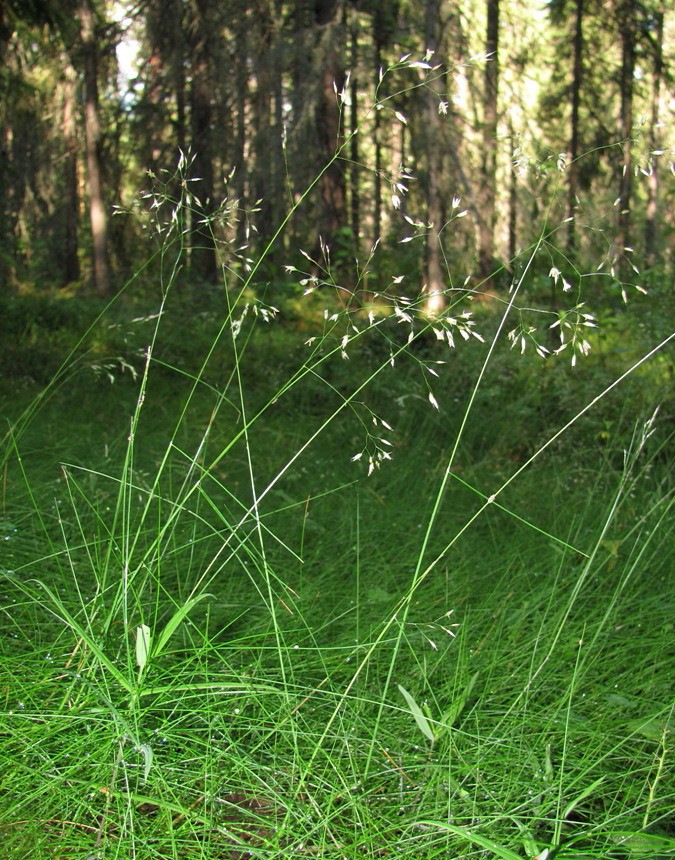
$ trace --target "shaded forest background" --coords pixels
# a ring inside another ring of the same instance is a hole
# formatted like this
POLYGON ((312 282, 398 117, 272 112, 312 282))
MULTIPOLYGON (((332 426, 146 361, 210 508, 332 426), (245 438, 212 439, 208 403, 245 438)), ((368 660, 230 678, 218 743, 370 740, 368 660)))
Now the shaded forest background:
POLYGON ((330 284, 359 304, 389 283, 415 298, 423 293, 429 311, 442 309, 449 289, 504 290, 537 236, 554 236, 541 269, 541 301, 556 302, 549 272, 576 290, 581 275, 600 272, 595 302, 614 302, 632 288, 665 287, 672 277, 673 201, 672 135, 673 93, 668 61, 673 26, 662 0, 555 0, 544 7, 532 2, 325 0, 255 0, 144 0, 138 3, 95 0, 9 0, 0 11, 0 165, 0 296, 5 304, 21 294, 110 296, 149 259, 152 247, 144 237, 176 217, 175 201, 187 195, 182 252, 190 285, 222 283, 224 264, 228 278, 242 278, 272 241, 256 279, 277 303, 308 285, 330 284), (277 238, 277 231, 299 200, 301 205, 277 238))

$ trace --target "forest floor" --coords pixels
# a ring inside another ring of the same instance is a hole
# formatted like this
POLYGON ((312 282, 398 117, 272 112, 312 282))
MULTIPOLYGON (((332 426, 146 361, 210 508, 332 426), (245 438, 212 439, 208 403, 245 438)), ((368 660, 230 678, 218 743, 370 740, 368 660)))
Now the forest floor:
POLYGON ((242 858, 502 858, 506 860, 675 858, 674 776, 675 544, 673 540, 672 399, 664 364, 608 390, 634 359, 622 352, 603 350, 575 368, 498 351, 476 388, 486 350, 479 343, 442 357, 431 340, 391 367, 388 348, 363 347, 307 370, 308 331, 265 328, 201 372, 194 343, 157 344, 146 377, 143 363, 89 358, 48 388, 17 378, 0 383, 0 412, 5 423, 0 521, 2 620, 0 663, 0 856, 9 860, 142 860, 242 858))

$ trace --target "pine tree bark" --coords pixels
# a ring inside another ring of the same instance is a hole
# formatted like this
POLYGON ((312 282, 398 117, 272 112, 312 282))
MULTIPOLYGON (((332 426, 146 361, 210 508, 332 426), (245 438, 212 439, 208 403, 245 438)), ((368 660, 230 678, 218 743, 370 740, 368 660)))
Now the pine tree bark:
POLYGON ((479 225, 479 276, 482 281, 489 279, 494 267, 494 245, 496 192, 497 122, 498 118, 497 105, 499 77, 499 0, 486 0, 487 23, 485 49, 488 59, 485 65, 484 82, 481 187, 480 197, 482 214, 482 220, 479 225))
POLYGON ((215 240, 213 233, 214 226, 210 219, 215 210, 212 123, 212 98, 214 90, 212 68, 210 21, 208 15, 211 4, 208 0, 195 0, 191 4, 188 25, 192 77, 190 91, 191 144, 194 157, 192 171, 194 181, 190 187, 197 199, 196 210, 192 216, 190 267, 196 277, 208 283, 216 283, 219 277, 215 240))
MULTIPOLYGON (((231 196, 241 201, 246 195, 246 180, 245 155, 248 133, 246 117, 249 100, 249 70, 248 66, 249 46, 249 24, 248 11, 243 9, 236 23, 234 35, 236 64, 233 72, 234 86, 233 102, 235 111, 233 126, 233 147, 231 157, 231 165, 234 172, 230 184, 231 196)), ((247 242, 247 225, 243 217, 237 220, 237 245, 241 247, 247 242)))
POLYGON ((508 240, 509 268, 510 273, 513 273, 513 268, 517 253, 518 208, 518 189, 517 184, 518 180, 516 168, 515 160, 516 140, 512 118, 509 121, 509 137, 512 156, 510 175, 509 192, 509 207, 508 240))
MULTIPOLYGON (((652 83, 652 97, 650 128, 649 134, 651 151, 654 152, 660 149, 659 135, 661 87, 663 75, 664 10, 662 6, 655 14, 655 24, 654 63, 652 83)), ((658 234, 657 225, 659 194, 659 170, 658 157, 652 157, 647 185, 647 200, 645 230, 645 266, 650 269, 659 262, 659 255, 657 249, 657 242, 658 234)))
POLYGON ((108 253, 108 223, 103 188, 103 174, 101 148, 101 129, 98 84, 98 49, 95 30, 95 13, 91 0, 81 0, 78 8, 81 42, 81 51, 84 81, 84 106, 86 153, 89 199, 89 212, 92 240, 93 283, 95 292, 101 297, 109 296, 110 288, 108 253))
MULTIPOLYGON (((382 190, 382 169, 383 165, 382 150, 382 126, 381 111, 377 110, 374 113, 374 128, 373 132, 374 154, 374 197, 373 208, 373 244, 377 243, 381 240, 383 195, 382 190)), ((377 16, 374 22, 374 86, 376 94, 380 85, 380 76, 382 68, 383 42, 382 33, 377 16)))
POLYGON ((254 136, 255 158, 253 169, 253 196, 256 201, 261 200, 260 213, 257 220, 257 226, 263 245, 271 238, 275 216, 274 186, 272 151, 272 82, 273 20, 271 6, 269 0, 257 0, 254 6, 255 60, 255 77, 256 87, 254 105, 254 136))
MULTIPOLYGON (((426 200, 426 221, 430 226, 427 232, 425 273, 426 277, 425 292, 426 292, 425 311, 429 316, 438 315, 446 306, 445 290, 440 233, 444 218, 444 211, 442 187, 443 155, 442 131, 439 113, 439 103, 442 98, 442 81, 444 77, 440 69, 433 73, 424 97, 425 137, 425 150, 427 165, 426 200)), ((433 52, 431 63, 437 66, 440 62, 440 0, 427 0, 425 11, 425 30, 427 51, 433 52)))
POLYGON ((620 76, 620 130, 623 156, 620 166, 618 196, 618 209, 616 247, 616 253, 620 270, 626 270, 626 250, 631 245, 631 212, 633 179, 632 170, 633 97, 635 66, 635 19, 636 13, 635 0, 622 0, 617 9, 622 54, 620 76))
POLYGON ((573 45, 573 71, 571 93, 571 109, 568 175, 568 230, 567 243, 568 251, 573 254, 576 249, 576 221, 575 216, 578 192, 579 167, 578 163, 580 140, 580 106, 583 81, 583 48, 584 44, 583 31, 584 0, 576 0, 575 13, 575 27, 573 45))
MULTIPOLYGON (((278 12, 273 5, 275 10, 271 75, 272 79, 273 119, 272 144, 271 148, 272 182, 271 196, 273 207, 274 230, 278 228, 286 214, 288 209, 285 193, 286 168, 285 155, 285 123, 284 119, 285 101, 283 66, 284 46, 283 39, 280 33, 280 23, 278 17, 278 12)), ((288 238, 284 233, 277 244, 279 253, 283 254, 283 242, 288 238)))
POLYGON ((64 169, 64 220, 63 279, 66 284, 78 281, 81 275, 79 256, 79 200, 78 177, 76 102, 77 90, 76 74, 71 65, 67 64, 65 74, 62 121, 64 144, 65 149, 63 165, 64 169))
MULTIPOLYGON (((287 150, 290 192, 294 203, 298 201, 320 168, 323 154, 318 137, 315 113, 318 101, 318 44, 320 40, 317 33, 313 0, 293 0, 292 29, 291 87, 287 150)), ((320 215, 320 201, 314 197, 306 203, 293 221, 294 240, 303 248, 307 240, 308 231, 316 228, 320 215)), ((313 242, 309 250, 313 253, 317 250, 313 242)))
MULTIPOLYGON (((337 95, 343 91, 346 77, 344 59, 344 26, 338 15, 342 10, 342 2, 335 3, 331 0, 316 0, 317 24, 322 30, 321 83, 316 117, 318 138, 320 142, 323 164, 330 162, 344 141, 343 126, 341 120, 341 108, 337 95)), ((346 190, 344 161, 336 158, 324 172, 320 183, 321 189, 322 210, 320 219, 322 236, 329 246, 339 241, 339 233, 347 224, 346 190)))
POLYGON ((354 254, 358 259, 360 256, 361 218, 360 172, 360 157, 358 128, 359 122, 359 80, 358 75, 359 53, 359 31, 357 14, 356 10, 352 10, 352 17, 350 31, 351 48, 350 117, 350 131, 352 135, 350 143, 350 158, 351 162, 350 177, 351 228, 354 254))

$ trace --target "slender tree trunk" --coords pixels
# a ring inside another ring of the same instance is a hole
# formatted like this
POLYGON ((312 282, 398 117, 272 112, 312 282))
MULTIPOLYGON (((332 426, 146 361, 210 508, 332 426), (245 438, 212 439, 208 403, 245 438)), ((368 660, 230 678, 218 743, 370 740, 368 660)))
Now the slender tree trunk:
MULTIPOLYGON (((317 114, 318 130, 324 164, 330 161, 344 140, 340 106, 336 94, 342 91, 345 81, 345 71, 342 57, 341 34, 342 28, 340 24, 330 25, 325 34, 325 53, 321 75, 322 83, 317 114)), ((324 238, 329 244, 336 239, 339 231, 347 224, 344 162, 339 159, 333 162, 323 175, 321 183, 322 211, 321 221, 324 238)))
MULTIPOLYGON (((142 126, 141 136, 143 148, 140 153, 144 166, 153 174, 160 175, 160 171, 176 166, 180 153, 187 155, 186 113, 186 12, 183 0, 147 0, 144 4, 147 60, 143 97, 138 118, 142 126)), ((175 176, 170 182, 166 192, 176 199, 181 197, 183 190, 180 185, 183 177, 175 176)), ((189 212, 184 212, 182 216, 185 228, 189 222, 189 212)))
POLYGON ((359 136, 357 132, 359 120, 358 85, 358 69, 359 53, 358 38, 359 34, 357 12, 352 9, 351 34, 351 44, 350 121, 350 130, 352 134, 350 145, 350 158, 351 162, 350 179, 351 209, 351 225, 353 240, 353 250, 356 257, 360 257, 361 217, 359 136))
POLYGON ((517 253, 517 211, 518 207, 517 176, 516 166, 514 162, 515 152, 516 147, 515 140, 515 136, 512 118, 509 122, 510 147, 512 155, 510 175, 509 198, 509 215, 508 240, 509 270, 512 272, 517 253))
POLYGON ((103 177, 101 151, 101 134, 98 87, 98 49, 96 40, 94 11, 91 0, 81 0, 78 11, 81 37, 81 45, 84 76, 84 102, 86 153, 89 193, 89 209, 92 239, 93 270, 94 290, 99 296, 108 296, 110 289, 108 255, 108 223, 103 191, 103 177))
POLYGON ((7 286, 15 281, 16 273, 15 261, 16 249, 14 230, 16 217, 14 213, 18 211, 14 204, 16 199, 12 166, 12 128, 8 125, 0 126, 0 186, 3 190, 4 201, 0 208, 0 243, 3 253, 0 253, 0 295, 7 286))
MULTIPOLYGON (((374 154, 374 180, 373 243, 379 242, 381 238, 382 212, 383 197, 382 192, 382 128, 381 111, 377 110, 374 113, 374 120, 373 141, 375 149, 374 154)), ((376 22, 374 35, 375 63, 374 85, 376 94, 380 85, 380 76, 382 68, 382 53, 383 47, 379 29, 376 22)))
POLYGON ((173 67, 172 74, 175 93, 176 105, 175 134, 177 148, 183 153, 187 151, 186 90, 185 63, 184 44, 182 36, 182 28, 177 28, 180 40, 173 57, 173 67))
POLYGON ((479 275, 482 280, 489 279, 494 267, 494 243, 496 192, 497 122, 497 106, 499 75, 499 0, 487 0, 487 12, 486 53, 489 57, 485 65, 483 107, 483 131, 481 180, 482 184, 480 198, 483 218, 479 228, 479 275))
MULTIPOLYGON (((286 171, 285 154, 284 106, 285 100, 283 72, 283 60, 284 52, 283 39, 280 33, 280 24, 279 19, 280 9, 277 3, 274 13, 274 38, 272 71, 273 117, 272 163, 272 196, 274 208, 274 228, 278 227, 288 211, 285 194, 286 171)), ((281 238, 282 242, 289 237, 285 234, 281 238)), ((280 243, 279 252, 283 254, 283 247, 280 243)))
MULTIPOLYGON (((664 24, 664 11, 661 7, 656 13, 656 27, 655 36, 650 133, 650 148, 652 152, 657 151, 660 147, 659 135, 661 86, 663 74, 663 46, 664 24)), ((645 229, 645 264, 647 268, 651 268, 659 262, 657 250, 657 223, 659 192, 659 180, 658 157, 652 157, 648 179, 648 190, 645 229)))
POLYGON ((583 26, 584 0, 576 0, 575 23, 575 29, 573 45, 573 73, 571 97, 571 128, 569 152, 568 181, 568 251, 573 254, 576 249, 576 226, 575 215, 577 203, 579 169, 578 164, 580 131, 579 124, 580 100, 583 82, 583 26))
MULTIPOLYGON (((425 135, 427 168, 426 207, 426 220, 430 226, 427 232, 426 259, 426 291, 425 312, 431 316, 437 315, 444 309, 446 302, 444 293, 445 285, 442 261, 441 239, 439 233, 442 227, 444 214, 442 185, 443 157, 442 129, 439 114, 439 102, 442 97, 442 81, 445 76, 436 76, 428 85, 424 98, 425 135)), ((427 50, 433 52, 432 64, 439 64, 440 0, 427 0, 425 12, 425 30, 427 50)))
POLYGON ((273 190, 272 135, 272 76, 273 20, 270 0, 257 0, 254 7, 256 52, 255 57, 255 79, 256 83, 254 123, 255 135, 255 158, 253 174, 254 182, 253 196, 256 201, 260 199, 260 211, 257 221, 257 227, 264 246, 271 237, 275 215, 274 211, 275 203, 273 190))
MULTIPOLYGON (((12 218, 10 214, 12 203, 10 190, 12 173, 10 161, 12 148, 11 141, 11 129, 6 120, 0 123, 0 186, 3 190, 3 203, 0 207, 0 243, 3 253, 0 253, 0 293, 4 292, 5 288, 14 278, 13 264, 10 262, 13 255, 13 239, 11 225, 12 218)), ((5 69, 8 44, 13 34, 13 27, 10 23, 9 16, 9 10, 3 3, 0 7, 0 68, 5 69)))
MULTIPOLYGON (((143 124, 148 147, 147 152, 142 154, 145 165, 151 174, 158 174, 162 168, 169 165, 162 165, 162 159, 167 154, 163 151, 162 142, 166 112, 165 69, 163 51, 164 44, 150 42, 145 89, 143 124)), ((154 9, 149 5, 148 15, 152 12, 154 17, 158 17, 162 14, 159 9, 154 9)))
MULTIPOLYGON (((235 36, 235 49, 236 65, 233 73, 235 85, 234 99, 235 111, 232 159, 232 165, 234 172, 231 183, 231 192, 233 197, 242 201, 247 195, 246 183, 245 154, 247 138, 247 126, 246 117, 249 94, 249 71, 248 67, 249 45, 249 22, 247 10, 242 10, 236 25, 235 36)), ((244 217, 237 220, 237 244, 242 247, 247 241, 246 233, 248 229, 244 217)))
POLYGON ((635 0, 622 0, 618 8, 619 29, 621 38, 622 58, 620 81, 620 128, 623 150, 623 155, 619 177, 618 214, 616 248, 620 268, 625 269, 626 249, 631 245, 631 212, 633 175, 632 168, 633 98, 633 91, 635 67, 635 17, 636 13, 635 0))
MULTIPOLYGON (((295 204, 313 179, 323 156, 318 137, 315 112, 319 97, 317 83, 319 50, 317 46, 320 37, 317 32, 313 0, 293 0, 293 16, 291 94, 290 126, 288 130, 287 154, 290 171, 289 191, 295 204)), ((318 224, 321 203, 314 198, 294 221, 293 227, 297 241, 302 245, 307 241, 307 232, 318 224)))
POLYGON ((189 26, 192 67, 192 78, 190 92, 192 149, 194 153, 192 189, 198 200, 197 210, 192 219, 191 252, 190 265, 195 276, 209 283, 215 283, 219 277, 215 241, 213 234, 214 225, 209 220, 215 209, 212 133, 212 107, 213 85, 210 23, 208 19, 209 0, 196 0, 191 6, 192 14, 189 26))
POLYGON ((78 281, 81 275, 79 257, 78 227, 79 223, 79 197, 77 167, 77 151, 78 147, 77 136, 76 106, 77 86, 75 70, 68 63, 66 67, 63 95, 63 112, 62 116, 63 134, 65 148, 64 167, 64 224, 63 279, 66 284, 78 281))

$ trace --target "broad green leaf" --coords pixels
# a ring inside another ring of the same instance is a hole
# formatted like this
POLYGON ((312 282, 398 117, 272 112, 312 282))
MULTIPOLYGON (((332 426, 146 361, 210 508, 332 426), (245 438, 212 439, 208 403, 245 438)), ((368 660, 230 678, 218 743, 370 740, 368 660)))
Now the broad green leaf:
POLYGON ((660 742, 666 732, 675 732, 675 722, 660 716, 656 715, 654 716, 633 720, 628 724, 631 731, 642 735, 652 741, 660 742))
POLYGON ((143 782, 146 783, 152 766, 153 758, 153 752, 151 746, 144 743, 139 745, 138 750, 143 755, 144 763, 144 775, 143 782))
POLYGON ((150 650, 151 642, 151 632, 149 626, 142 624, 136 629, 136 662, 140 672, 142 673, 147 662, 150 650))
POLYGON ((446 729, 450 729, 458 719, 463 711, 479 676, 478 670, 470 679, 460 697, 453 702, 443 714, 440 721, 446 729))
POLYGON ((530 830, 519 822, 514 819, 520 831, 520 837, 527 857, 540 858, 542 853, 548 849, 544 848, 541 852, 538 844, 530 830))
POLYGON ((435 735, 427 718, 420 707, 406 689, 399 685, 397 686, 403 696, 418 726, 424 735, 434 744, 435 739, 435 735))
POLYGON ((522 856, 482 835, 465 829, 459 826, 445 822, 425 820, 417 822, 418 826, 422 826, 426 828, 435 827, 439 829, 448 831, 472 844, 476 845, 491 852, 503 860, 523 860, 522 856))
POLYGON ((154 650, 154 656, 159 657, 173 634, 195 605, 211 595, 207 593, 203 593, 190 599, 178 609, 168 622, 163 630, 156 643, 154 650))
POLYGON ((600 785, 604 781, 605 777, 601 776, 585 789, 574 799, 566 806, 562 816, 563 821, 567 819, 576 806, 594 792, 600 785))
POLYGON ((669 853, 675 852, 675 839, 670 837, 647 833, 639 832, 635 833, 627 832, 616 832, 611 834, 611 838, 615 842, 622 848, 626 849, 633 855, 640 857, 662 857, 669 853))

